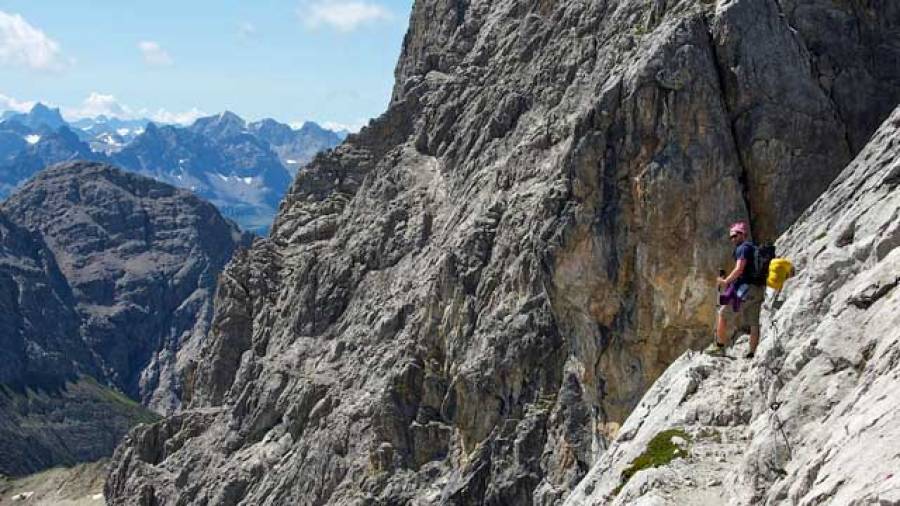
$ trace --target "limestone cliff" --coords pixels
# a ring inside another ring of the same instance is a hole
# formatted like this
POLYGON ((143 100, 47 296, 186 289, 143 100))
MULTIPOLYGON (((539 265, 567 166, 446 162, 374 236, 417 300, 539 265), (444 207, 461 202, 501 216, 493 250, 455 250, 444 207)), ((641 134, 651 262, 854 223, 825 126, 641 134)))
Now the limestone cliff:
POLYGON ((566 504, 574 505, 841 504, 897 504, 900 500, 900 411, 896 410, 900 397, 900 259, 900 107, 822 197, 778 241, 783 254, 796 261, 800 274, 788 284, 783 305, 773 305, 763 312, 763 338, 756 361, 736 361, 687 353, 667 370, 624 424, 622 431, 566 504), (667 465, 638 472, 624 484, 623 473, 657 434, 676 427, 692 437, 681 457, 667 465))
POLYGON ((575 487, 650 385, 684 350, 707 343, 712 328, 714 272, 727 259, 726 224, 750 216, 757 237, 772 238, 787 228, 835 177, 900 97, 897 37, 898 7, 892 3, 750 0, 711 2, 652 0, 562 2, 419 0, 414 6, 390 107, 383 116, 299 174, 279 210, 271 236, 231 263, 218 288, 212 334, 196 371, 189 411, 133 432, 115 455, 105 493, 113 504, 554 504, 575 487))

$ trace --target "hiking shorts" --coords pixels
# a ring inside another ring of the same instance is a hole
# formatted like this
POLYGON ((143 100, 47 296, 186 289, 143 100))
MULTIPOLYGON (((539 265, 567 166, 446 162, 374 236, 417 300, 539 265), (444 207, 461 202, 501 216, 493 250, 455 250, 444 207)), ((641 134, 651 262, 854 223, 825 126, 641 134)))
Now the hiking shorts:
POLYGON ((719 313, 725 320, 728 324, 732 326, 736 324, 746 326, 754 326, 759 327, 760 323, 760 313, 764 295, 763 287, 754 285, 750 285, 747 299, 741 303, 740 310, 736 313, 730 304, 719 307, 719 313), (736 321, 739 316, 741 321, 736 321))

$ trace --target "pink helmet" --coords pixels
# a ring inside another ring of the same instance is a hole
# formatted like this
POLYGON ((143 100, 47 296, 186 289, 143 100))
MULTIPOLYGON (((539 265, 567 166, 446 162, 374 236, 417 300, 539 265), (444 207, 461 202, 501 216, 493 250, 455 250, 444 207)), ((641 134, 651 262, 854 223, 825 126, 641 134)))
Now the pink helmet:
POLYGON ((748 226, 746 222, 740 221, 732 224, 729 230, 729 234, 740 233, 746 237, 748 234, 748 226))

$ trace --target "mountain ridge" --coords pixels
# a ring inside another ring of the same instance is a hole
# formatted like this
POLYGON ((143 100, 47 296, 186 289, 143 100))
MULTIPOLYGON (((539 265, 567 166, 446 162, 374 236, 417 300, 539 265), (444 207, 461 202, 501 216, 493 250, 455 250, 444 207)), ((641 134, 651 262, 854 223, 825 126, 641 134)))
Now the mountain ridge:
MULTIPOLYGON (((1 205, 0 210, 12 222, 40 238, 54 264, 69 310, 77 313, 75 327, 83 340, 59 342, 56 346, 82 345, 96 348, 76 363, 90 368, 71 372, 94 376, 165 412, 176 399, 162 391, 157 401, 152 401, 157 385, 156 380, 140 377, 141 369, 130 370, 132 360, 147 363, 152 355, 162 360, 166 347, 157 348, 157 341, 174 340, 173 351, 194 326, 204 327, 202 299, 210 297, 215 281, 215 271, 220 270, 236 247, 249 245, 249 236, 221 217, 211 205, 185 191, 100 163, 73 162, 54 166, 41 173, 1 205), (154 318, 173 319, 171 327, 158 325, 154 318), (152 274, 161 280, 145 285, 142 280, 152 274), (119 329, 129 318, 134 329, 119 329), (148 349, 139 343, 146 340, 152 342, 148 349), (109 346, 102 346, 103 339, 110 339, 109 346), (133 335, 133 341, 118 334, 133 335), (181 305, 195 298, 197 303, 181 305), (161 305, 177 305, 166 310, 161 305)), ((58 367, 45 367, 52 374, 66 373, 58 367)), ((32 319, 30 325, 52 324, 32 319)), ((61 323, 74 318, 59 318, 61 323)))
POLYGON ((57 110, 52 110, 39 103, 27 114, 17 114, 0 124, 0 196, 8 194, 38 171, 51 164, 74 159, 106 161, 180 187, 191 189, 214 203, 230 217, 239 221, 244 228, 259 233, 266 233, 281 197, 290 183, 291 177, 317 153, 335 146, 342 140, 337 135, 310 123, 297 130, 269 119, 249 125, 234 113, 227 111, 215 116, 201 118, 188 128, 157 124, 144 120, 124 120, 103 117, 66 123, 57 110), (159 139, 160 131, 167 133, 165 142, 159 139), (273 130, 277 135, 266 137, 273 130))

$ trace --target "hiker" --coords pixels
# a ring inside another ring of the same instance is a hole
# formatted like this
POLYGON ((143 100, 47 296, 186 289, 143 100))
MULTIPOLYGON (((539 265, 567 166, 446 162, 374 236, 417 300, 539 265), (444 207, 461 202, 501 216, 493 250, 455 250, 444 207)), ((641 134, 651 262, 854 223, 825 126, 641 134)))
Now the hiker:
POLYGON ((731 273, 723 276, 721 272, 716 282, 721 293, 717 314, 715 342, 706 350, 708 354, 723 357, 728 340, 726 328, 735 321, 736 317, 740 316, 744 324, 750 326, 750 348, 745 358, 753 358, 760 339, 760 311, 763 298, 763 287, 756 283, 755 265, 757 248, 749 239, 749 226, 744 222, 739 222, 732 225, 729 230, 729 238, 735 248, 733 254, 736 263, 731 273))

